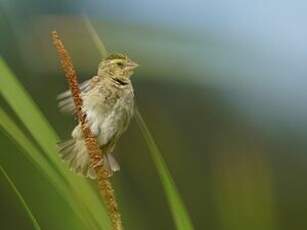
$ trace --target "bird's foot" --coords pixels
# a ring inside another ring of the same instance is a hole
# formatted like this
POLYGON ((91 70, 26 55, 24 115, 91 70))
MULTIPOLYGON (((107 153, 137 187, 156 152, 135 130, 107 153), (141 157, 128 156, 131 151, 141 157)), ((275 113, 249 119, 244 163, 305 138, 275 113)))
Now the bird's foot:
POLYGON ((103 165, 103 160, 101 156, 99 155, 95 155, 92 160, 89 166, 92 168, 94 168, 94 169, 103 165))
POLYGON ((106 166, 107 163, 103 161, 102 157, 99 155, 95 155, 92 160, 89 166, 90 168, 95 169, 99 167, 103 167, 103 171, 104 177, 108 177, 107 178, 112 176, 113 172, 106 166), (105 167, 102 166, 104 166, 105 164, 105 167))

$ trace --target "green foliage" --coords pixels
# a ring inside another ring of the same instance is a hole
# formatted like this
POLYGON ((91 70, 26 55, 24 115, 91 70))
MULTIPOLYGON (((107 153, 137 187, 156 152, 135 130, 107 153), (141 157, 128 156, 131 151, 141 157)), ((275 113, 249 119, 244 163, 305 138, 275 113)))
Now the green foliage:
POLYGON ((31 210, 22 196, 18 190, 14 183, 8 175, 2 166, 0 166, 0 170, 2 174, 3 174, 5 178, 8 182, 12 189, 15 193, 20 201, 22 205, 26 211, 32 222, 35 230, 40 230, 41 228, 31 210))
POLYGON ((141 131, 149 149, 150 153, 158 172, 169 204, 172 214, 175 223, 178 230, 193 230, 193 227, 187 211, 180 196, 175 184, 160 151, 151 134, 146 124, 139 111, 136 110, 135 118, 138 125, 141 131))
POLYGON ((42 172, 60 194, 72 208, 72 214, 82 221, 85 226, 90 229, 110 229, 110 221, 105 208, 97 193, 88 183, 85 179, 69 172, 61 161, 57 156, 55 147, 58 140, 58 137, 38 108, 10 70, 2 58, 0 58, 0 92, 3 97, 11 107, 36 142, 42 150, 41 152, 30 139, 18 127, 3 110, 0 110, 0 125, 5 132, 17 143, 26 155, 37 168, 41 169, 42 172))

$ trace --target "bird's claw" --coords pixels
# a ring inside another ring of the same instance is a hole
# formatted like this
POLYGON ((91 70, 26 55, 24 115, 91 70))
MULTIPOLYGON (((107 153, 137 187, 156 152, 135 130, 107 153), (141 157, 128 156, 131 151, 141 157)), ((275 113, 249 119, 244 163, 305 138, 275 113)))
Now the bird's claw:
MULTIPOLYGON (((89 166, 89 167, 94 169, 98 167, 102 167, 103 165, 103 160, 100 155, 95 155, 93 159, 89 166)), ((105 177, 109 177, 112 176, 112 172, 110 170, 104 169, 103 172, 105 177)))
POLYGON ((90 167, 95 169, 96 168, 102 166, 103 161, 101 157, 102 156, 96 155, 93 157, 93 159, 90 164, 90 167))

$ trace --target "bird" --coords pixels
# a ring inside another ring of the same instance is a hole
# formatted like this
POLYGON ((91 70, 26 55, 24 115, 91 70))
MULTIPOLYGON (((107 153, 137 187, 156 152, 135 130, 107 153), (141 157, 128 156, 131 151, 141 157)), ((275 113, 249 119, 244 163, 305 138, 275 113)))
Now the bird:
MULTIPOLYGON (((134 71, 138 64, 130 59, 126 54, 116 53, 107 56, 99 63, 98 68, 97 75, 86 81, 80 84, 81 97, 83 101, 82 109, 86 116, 87 123, 98 143, 102 152, 104 161, 104 166, 108 171, 110 177, 115 172, 120 170, 120 166, 112 154, 117 143, 120 137, 127 129, 134 112, 134 89, 130 78, 134 73, 134 71)), ((89 154, 86 147, 81 128, 80 121, 73 130, 71 134, 71 139, 61 142, 57 144, 59 155, 68 165, 72 171, 92 179, 96 178, 94 167, 90 162, 89 154)), ((60 111, 73 114, 75 111, 75 107, 71 92, 68 90, 63 93, 59 94, 57 98, 60 111)))

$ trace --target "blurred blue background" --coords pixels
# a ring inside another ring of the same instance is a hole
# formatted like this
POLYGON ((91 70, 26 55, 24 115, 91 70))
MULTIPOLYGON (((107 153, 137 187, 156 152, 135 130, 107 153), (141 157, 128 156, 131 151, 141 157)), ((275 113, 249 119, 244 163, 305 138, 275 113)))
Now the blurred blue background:
MULTIPOLYGON (((307 184, 305 178, 307 174, 307 64, 306 1, 253 1, 233 0, 205 1, 197 0, 185 1, 163 0, 149 1, 134 0, 116 1, 94 0, 90 1, 0 0, 0 54, 9 64, 63 140, 68 137, 75 121, 57 110, 55 96, 67 87, 50 37, 51 30, 58 31, 71 55, 82 81, 94 75, 101 58, 86 27, 82 15, 87 15, 110 52, 125 52, 141 66, 133 78, 138 106, 149 126, 165 158, 189 212, 196 229, 303 229, 307 227, 306 211, 307 205, 307 184)), ((160 183, 141 135, 133 122, 117 148, 116 153, 122 167, 121 172, 114 177, 115 189, 119 194, 124 219, 128 229, 174 229, 160 183)), ((1 181, 0 199, 8 204, 0 208, 0 223, 8 229, 31 229, 31 224, 27 227, 27 217, 17 213, 22 213, 9 193, 1 181)), ((17 175, 18 171, 12 154, 14 147, 2 133, 0 138, 2 157, 0 162, 8 168, 11 175, 17 175)), ((31 166, 24 161, 20 165, 30 171, 18 179, 22 190, 22 181, 31 179, 31 166)), ((54 229, 51 218, 43 220, 44 229, 54 229)), ((44 208, 55 218, 59 215, 46 204, 44 208)), ((37 213, 41 204, 33 198, 37 213)), ((30 193, 29 189, 24 188, 24 194, 30 193)), ((45 198, 49 200, 50 190, 45 198)), ((5 107, 4 101, 0 100, 1 105, 5 107)), ((31 190, 36 191, 36 184, 31 190)))

